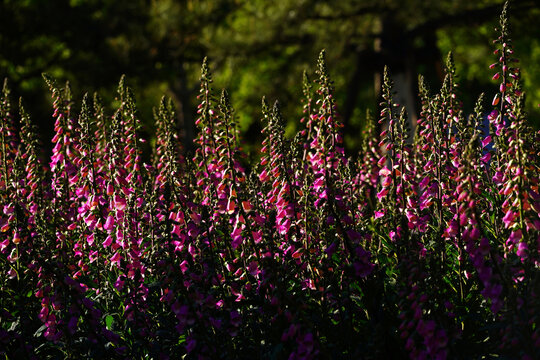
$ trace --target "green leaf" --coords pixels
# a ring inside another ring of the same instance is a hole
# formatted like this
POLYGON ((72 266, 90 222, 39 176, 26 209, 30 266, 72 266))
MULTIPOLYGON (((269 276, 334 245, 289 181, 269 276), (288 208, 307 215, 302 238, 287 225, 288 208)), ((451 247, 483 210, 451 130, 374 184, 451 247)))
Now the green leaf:
POLYGON ((107 315, 105 319, 106 327, 109 330, 111 330, 112 325, 114 321, 114 320, 113 316, 109 315, 107 315))

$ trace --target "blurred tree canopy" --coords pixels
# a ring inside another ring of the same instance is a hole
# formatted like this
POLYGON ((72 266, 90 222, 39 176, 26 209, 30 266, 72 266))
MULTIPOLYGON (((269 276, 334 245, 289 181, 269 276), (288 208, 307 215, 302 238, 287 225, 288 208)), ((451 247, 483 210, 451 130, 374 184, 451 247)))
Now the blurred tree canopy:
MULTIPOLYGON (((346 125, 346 143, 350 150, 356 148, 366 110, 376 110, 382 67, 388 64, 403 102, 414 115, 417 75, 423 73, 434 92, 442 82, 442 62, 449 50, 454 52, 465 109, 470 111, 480 91, 496 93, 488 67, 495 59, 491 46, 502 5, 502 0, 361 0, 322 1, 318 0, 63 0, 0 0, 0 76, 9 78, 15 96, 23 96, 28 108, 42 130, 44 144, 48 144, 53 126, 50 115, 50 98, 40 75, 44 71, 63 81, 69 80, 77 99, 85 92, 98 92, 109 103, 113 102, 118 79, 124 73, 135 91, 142 119, 149 134, 153 134, 152 109, 164 93, 172 97, 179 110, 179 123, 185 135, 185 147, 190 150, 201 63, 204 56, 209 57, 214 75, 216 91, 225 86, 229 91, 241 129, 250 143, 257 143, 260 135, 260 99, 264 95, 270 100, 279 100, 289 124, 288 131, 293 131, 300 117, 302 72, 305 68, 312 75, 318 51, 326 47, 329 68, 334 81, 341 114, 346 125)), ((521 59, 525 89, 528 95, 527 108, 533 118, 539 119, 540 85, 540 7, 535 0, 515 0, 510 3, 510 20, 516 55, 521 59)))

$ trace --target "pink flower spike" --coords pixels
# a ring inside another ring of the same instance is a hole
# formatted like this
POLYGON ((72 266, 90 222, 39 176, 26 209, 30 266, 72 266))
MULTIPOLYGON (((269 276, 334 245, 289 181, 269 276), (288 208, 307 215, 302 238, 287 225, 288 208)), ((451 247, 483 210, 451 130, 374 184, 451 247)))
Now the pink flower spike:
POLYGON ((485 148, 490 142, 491 144, 492 138, 490 135, 488 136, 484 139, 482 141, 482 147, 485 148))
POLYGON ((387 188, 383 188, 378 194, 377 192, 377 198, 380 200, 385 197, 388 193, 388 189, 387 188))
POLYGON ((382 187, 383 185, 383 188, 386 188, 390 186, 392 182, 392 178, 390 176, 384 176, 381 182, 382 187))
POLYGON ((264 171, 259 175, 259 178, 261 182, 265 182, 268 178, 268 174, 266 170, 262 170, 264 171))
POLYGON ((236 249, 242 242, 243 238, 241 235, 242 230, 241 227, 235 227, 232 232, 231 235, 232 240, 231 245, 234 248, 232 249, 236 249))
POLYGON ((4 249, 8 247, 11 240, 10 238, 6 238, 4 241, 0 242, 0 251, 4 251, 4 249))
POLYGON ((116 210, 118 210, 123 211, 126 207, 126 202, 125 198, 115 195, 114 198, 114 206, 116 210))
POLYGON ((105 223, 103 227, 106 231, 111 232, 113 228, 114 224, 114 219, 112 215, 110 214, 107 218, 105 223))
POLYGON ((112 244, 113 240, 112 236, 110 234, 105 240, 103 243, 104 248, 105 247, 109 247, 112 244))
POLYGON ((516 230, 518 231, 513 231, 510 235, 508 239, 507 243, 515 244, 519 242, 522 238, 523 234, 521 229, 516 230))
POLYGON ((19 233, 20 232, 15 232, 14 236, 13 234, 12 242, 16 245, 20 243, 21 239, 19 233))
POLYGON ((260 273, 259 268, 258 270, 258 265, 256 261, 253 261, 248 264, 248 271, 251 275, 255 277, 256 276, 260 273))
POLYGON ((384 212, 382 211, 375 211, 374 216, 375 219, 382 218, 384 216, 384 212))
POLYGON ((180 262, 180 268, 183 274, 184 273, 188 270, 188 264, 187 260, 184 260, 184 262, 183 260, 181 264, 180 262))
POLYGON ((5 205, 3 209, 5 215, 12 215, 15 211, 15 207, 12 205, 5 205))
POLYGON ((314 181, 313 186, 316 189, 318 189, 324 185, 325 181, 324 177, 320 176, 322 177, 320 177, 314 181))
POLYGON ((246 213, 251 211, 252 210, 252 206, 250 202, 248 201, 243 201, 242 204, 243 209, 246 213))
POLYGON ((260 231, 253 231, 252 233, 253 239, 255 243, 255 244, 259 244, 261 242, 262 238, 262 232, 260 231))
POLYGON ((516 217, 516 213, 512 211, 508 211, 504 217, 503 218, 503 223, 504 223, 506 228, 509 228, 513 223, 516 217))
POLYGON ((278 226, 278 232, 280 235, 284 235, 288 233, 289 230, 291 225, 291 221, 290 219, 286 219, 283 223, 278 226))
POLYGON ((498 109, 497 111, 496 109, 492 111, 488 116, 488 120, 493 120, 497 118, 499 113, 498 114, 498 109))
POLYGON ((116 252, 110 259, 111 263, 116 263, 119 268, 120 264, 122 257, 119 252, 116 252))
POLYGON ((227 213, 229 214, 233 214, 235 210, 236 206, 236 205, 234 201, 231 196, 231 198, 229 198, 227 205, 227 213))
POLYGON ((522 261, 526 259, 528 256, 528 251, 529 253, 528 245, 525 243, 527 242, 520 242, 518 246, 518 248, 516 254, 520 257, 522 261))
POLYGON ((392 173, 391 172, 388 168, 384 167, 382 168, 381 168, 379 172, 379 176, 388 176, 392 173))
POLYGON ((0 228, 0 232, 6 232, 10 229, 10 225, 9 222, 4 222, 6 223, 2 223, 0 228))
POLYGON ((492 103, 492 106, 494 106, 498 105, 499 101, 500 101, 500 97, 498 93, 494 96, 492 103))
POLYGON ((176 235, 179 236, 181 235, 181 229, 180 225, 176 224, 174 224, 171 233, 176 235))
POLYGON ((190 216, 195 224, 199 225, 200 224, 202 220, 202 216, 200 214, 193 212, 190 215, 190 216))

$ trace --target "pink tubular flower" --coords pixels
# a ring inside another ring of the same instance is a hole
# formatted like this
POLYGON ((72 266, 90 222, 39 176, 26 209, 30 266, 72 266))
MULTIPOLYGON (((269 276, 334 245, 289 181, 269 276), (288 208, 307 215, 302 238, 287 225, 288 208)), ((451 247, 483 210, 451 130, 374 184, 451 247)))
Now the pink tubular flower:
POLYGON ((243 239, 242 234, 241 236, 242 230, 242 229, 241 225, 236 224, 236 225, 231 234, 232 241, 231 244, 232 248, 235 249, 242 243, 243 239))
POLYGON ((387 188, 383 188, 382 190, 378 192, 376 196, 380 200, 385 197, 388 193, 388 189, 387 188))
POLYGON ((120 263, 122 259, 122 257, 118 251, 113 254, 113 255, 110 259, 111 263, 116 263, 117 266, 120 267, 120 263))
POLYGON ((523 262, 528 256, 528 254, 529 250, 528 245, 524 242, 520 242, 516 253, 520 258, 523 262))
POLYGON ((498 117, 499 113, 496 109, 492 111, 488 116, 488 120, 494 120, 498 117))
POLYGON ((515 219, 516 219, 517 214, 513 211, 508 211, 502 220, 505 225, 506 228, 508 228, 513 224, 515 219))
POLYGON ((123 196, 115 195, 114 198, 114 208, 121 211, 125 210, 126 206, 126 200, 123 196))
POLYGON ((108 231, 106 232, 111 232, 114 226, 114 218, 111 213, 109 215, 106 220, 105 224, 103 226, 104 230, 108 231))
POLYGON ((104 248, 105 247, 109 247, 112 243, 113 241, 113 237, 110 235, 109 234, 103 243, 104 248))
POLYGON ((388 168, 384 167, 382 168, 381 168, 379 172, 379 176, 387 176, 391 175, 391 172, 388 168))
POLYGON ((481 159, 482 162, 487 163, 490 161, 491 157, 491 152, 490 154, 489 152, 485 154, 481 159))

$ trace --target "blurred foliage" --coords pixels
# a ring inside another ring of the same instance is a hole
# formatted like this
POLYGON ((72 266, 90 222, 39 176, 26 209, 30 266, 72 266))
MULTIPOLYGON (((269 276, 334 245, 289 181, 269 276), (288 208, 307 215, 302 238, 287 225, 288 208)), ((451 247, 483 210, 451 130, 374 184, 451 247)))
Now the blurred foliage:
MULTIPOLYGON (((466 111, 470 112, 479 93, 487 88, 495 92, 487 67, 495 58, 490 49, 502 4, 501 0, 442 0, 438 2, 417 0, 348 0, 332 2, 316 0, 59 0, 0 0, 0 77, 10 78, 16 96, 22 95, 29 110, 40 126, 46 145, 52 134, 52 122, 48 116, 50 102, 40 73, 47 72, 59 79, 70 81, 77 99, 85 92, 98 91, 108 104, 114 101, 114 90, 121 75, 125 74, 136 92, 141 116, 147 134, 153 134, 152 108, 157 105, 163 93, 170 95, 180 109, 180 123, 188 140, 193 137, 193 123, 201 62, 204 56, 209 56, 215 77, 215 88, 228 88, 248 148, 260 140, 260 99, 264 94, 270 101, 279 100, 288 123, 288 134, 292 133, 301 115, 301 81, 304 68, 313 75, 315 59, 320 49, 326 48, 329 68, 335 82, 336 95, 345 121, 347 148, 357 149, 366 110, 376 110, 380 70, 387 63, 393 73, 407 72, 410 81, 416 82, 416 75, 422 72, 433 90, 441 85, 441 61, 449 50, 454 51, 466 111)), ((540 44, 539 6, 535 0, 514 0, 509 7, 516 54, 522 61, 524 85, 528 95, 527 108, 534 118, 539 119, 540 87, 540 44)), ((409 92, 416 93, 415 86, 409 86, 409 92)))

